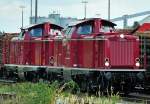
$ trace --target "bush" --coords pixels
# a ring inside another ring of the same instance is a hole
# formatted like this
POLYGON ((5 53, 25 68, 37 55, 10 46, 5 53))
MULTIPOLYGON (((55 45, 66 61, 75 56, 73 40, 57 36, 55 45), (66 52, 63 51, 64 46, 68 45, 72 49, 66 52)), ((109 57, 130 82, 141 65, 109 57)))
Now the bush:
POLYGON ((52 102, 55 102, 53 101, 56 94, 57 88, 58 90, 58 86, 57 82, 54 82, 54 83, 50 85, 43 83, 20 83, 9 86, 6 85, 2 87, 0 87, 0 93, 6 93, 4 92, 15 93, 16 95, 16 96, 13 100, 12 102, 14 102, 14 100, 18 102, 17 104, 44 104, 48 104, 52 102))

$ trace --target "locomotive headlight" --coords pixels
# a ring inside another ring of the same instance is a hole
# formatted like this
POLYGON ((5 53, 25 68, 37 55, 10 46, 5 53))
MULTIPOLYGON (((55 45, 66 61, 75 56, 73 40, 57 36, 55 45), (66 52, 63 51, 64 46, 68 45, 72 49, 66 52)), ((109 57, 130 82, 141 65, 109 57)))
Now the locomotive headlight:
POLYGON ((108 66, 110 65, 109 60, 107 57, 105 60, 105 66, 109 67, 108 66))
POLYGON ((140 65, 140 63, 138 62, 136 62, 136 66, 139 67, 140 65))
POLYGON ((105 62, 105 66, 109 67, 107 66, 109 66, 109 62, 105 62))
POLYGON ((120 38, 124 38, 125 37, 124 34, 120 34, 120 38))
POLYGON ((140 66, 140 59, 139 58, 136 58, 135 62, 136 61, 135 65, 138 67, 140 66))

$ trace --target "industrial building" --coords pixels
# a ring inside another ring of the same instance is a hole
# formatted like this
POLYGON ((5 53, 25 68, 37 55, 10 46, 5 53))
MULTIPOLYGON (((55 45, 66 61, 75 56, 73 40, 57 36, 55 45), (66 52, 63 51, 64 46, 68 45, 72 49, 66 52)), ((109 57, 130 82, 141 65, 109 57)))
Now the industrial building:
MULTIPOLYGON (((37 23, 50 22, 56 24, 60 26, 65 27, 71 22, 77 21, 78 19, 77 18, 65 17, 61 17, 61 15, 57 13, 51 13, 53 14, 49 14, 48 17, 42 16, 44 17, 39 16, 37 19, 37 23)), ((33 16, 34 17, 30 17, 30 24, 34 24, 35 22, 35 17, 33 16)))

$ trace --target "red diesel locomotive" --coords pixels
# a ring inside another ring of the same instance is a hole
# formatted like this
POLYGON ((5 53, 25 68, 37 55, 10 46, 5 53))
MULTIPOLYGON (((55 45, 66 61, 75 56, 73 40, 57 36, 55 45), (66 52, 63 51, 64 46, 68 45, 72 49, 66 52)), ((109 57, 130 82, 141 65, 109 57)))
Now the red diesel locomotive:
POLYGON ((109 21, 97 18, 92 19, 82 20, 77 23, 73 23, 66 29, 62 32, 63 28, 54 24, 49 23, 45 23, 33 25, 29 27, 23 28, 19 36, 11 39, 10 41, 3 41, 3 58, 4 70, 3 74, 9 78, 20 79, 33 80, 42 78, 43 79, 51 81, 54 80, 69 80, 71 79, 78 83, 82 90, 96 90, 100 88, 102 90, 109 89, 110 87, 117 91, 130 91, 136 86, 140 85, 144 78, 143 69, 140 69, 141 66, 139 57, 140 57, 139 41, 138 37, 131 35, 122 34, 115 32, 115 24, 109 21))

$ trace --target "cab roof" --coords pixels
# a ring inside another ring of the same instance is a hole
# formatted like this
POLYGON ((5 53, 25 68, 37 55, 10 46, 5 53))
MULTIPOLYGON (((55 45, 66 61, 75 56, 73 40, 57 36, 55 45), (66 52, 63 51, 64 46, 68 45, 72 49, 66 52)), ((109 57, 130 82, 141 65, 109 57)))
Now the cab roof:
POLYGON ((64 28, 60 26, 49 22, 46 22, 38 24, 33 24, 26 26, 22 28, 21 29, 25 30, 33 28, 39 26, 41 26, 47 23, 53 27, 57 28, 58 29, 62 29, 64 28))
POLYGON ((98 18, 88 18, 90 19, 86 19, 75 21, 76 22, 72 22, 67 26, 75 26, 80 25, 84 23, 86 23, 92 21, 98 20, 109 24, 112 26, 118 26, 116 24, 110 21, 104 19, 98 18))

